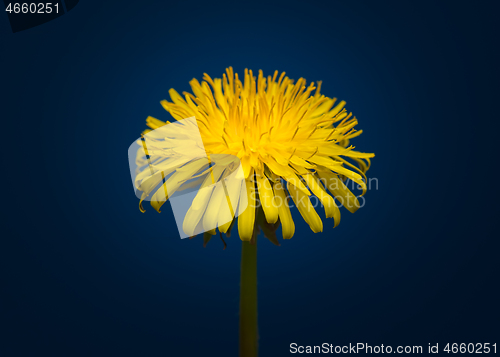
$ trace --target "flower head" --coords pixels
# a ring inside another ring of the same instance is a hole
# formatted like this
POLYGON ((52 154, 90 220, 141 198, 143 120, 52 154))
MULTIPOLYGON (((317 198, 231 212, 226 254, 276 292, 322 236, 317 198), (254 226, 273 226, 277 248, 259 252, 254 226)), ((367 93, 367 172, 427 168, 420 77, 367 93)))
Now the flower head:
MULTIPOLYGON (((205 73, 202 83, 195 79, 190 82, 192 93, 183 92, 183 96, 173 89, 169 91, 171 102, 164 100, 160 103, 177 121, 195 116, 204 147, 208 155, 228 154, 239 158, 245 179, 248 207, 238 217, 238 229, 241 240, 250 240, 254 233, 255 223, 261 209, 261 222, 275 228, 281 222, 283 238, 288 239, 294 235, 295 227, 288 203, 290 196, 305 220, 314 232, 322 232, 323 224, 310 199, 313 194, 322 203, 327 218, 334 218, 334 227, 340 222, 340 213, 336 199, 352 212, 359 208, 359 201, 343 182, 349 178, 366 191, 366 172, 370 165, 370 159, 374 154, 355 151, 353 146, 349 146, 349 140, 363 133, 354 129, 358 122, 344 107, 346 103, 320 94, 321 82, 308 84, 302 77, 295 82, 277 71, 271 76, 265 77, 260 70, 256 78, 252 71, 246 70, 242 79, 229 67, 222 78, 212 78, 205 73)), ((149 116, 146 124, 153 130, 167 124, 149 116)), ((234 221, 218 225, 220 232, 227 233, 234 221)), ((190 175, 196 177, 196 169, 190 175)), ((187 222, 194 225, 199 222, 187 222)))

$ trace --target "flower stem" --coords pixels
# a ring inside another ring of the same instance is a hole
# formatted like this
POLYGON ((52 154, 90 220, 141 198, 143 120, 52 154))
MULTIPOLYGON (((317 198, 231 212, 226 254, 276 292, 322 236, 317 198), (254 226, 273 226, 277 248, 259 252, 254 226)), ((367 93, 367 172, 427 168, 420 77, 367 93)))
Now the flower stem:
POLYGON ((242 244, 241 270, 240 299, 240 323, 239 327, 240 341, 240 357, 258 357, 258 337, 257 314, 257 238, 254 234, 253 242, 243 241, 242 244))

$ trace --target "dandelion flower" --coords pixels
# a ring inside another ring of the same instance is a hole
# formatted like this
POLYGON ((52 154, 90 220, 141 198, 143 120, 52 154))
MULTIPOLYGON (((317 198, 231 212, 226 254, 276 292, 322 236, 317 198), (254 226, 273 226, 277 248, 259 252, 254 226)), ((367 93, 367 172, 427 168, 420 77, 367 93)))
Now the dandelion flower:
MULTIPOLYGON (((229 154, 239 158, 244 173, 248 206, 238 217, 238 229, 240 238, 244 241, 250 241, 254 235, 257 220, 262 229, 271 227, 271 236, 281 222, 283 239, 289 239, 294 235, 295 225, 287 201, 291 198, 303 218, 315 233, 323 231, 323 223, 310 198, 316 197, 324 208, 326 217, 334 219, 334 227, 340 223, 340 211, 336 200, 351 212, 355 212, 360 206, 357 198, 343 182, 348 178, 360 186, 364 194, 366 190, 366 173, 370 165, 370 159, 375 154, 356 151, 349 144, 350 140, 361 134, 363 130, 355 130, 358 120, 344 108, 346 102, 320 94, 321 82, 308 84, 303 77, 295 82, 278 71, 266 78, 260 70, 256 78, 251 70, 246 70, 242 79, 229 67, 222 78, 213 78, 205 74, 201 83, 195 78, 190 82, 192 93, 184 92, 182 96, 172 88, 169 92, 172 101, 162 100, 161 105, 178 121, 192 116, 196 118, 204 147, 208 155, 229 154), (263 214, 259 222, 259 208, 263 214)), ((146 124, 153 130, 168 124, 149 116, 146 124)), ((218 227, 220 232, 227 234, 232 224, 223 224, 218 227)), ((152 203, 153 207, 159 211, 161 203, 152 203)), ((196 167, 187 174, 195 176, 196 167)))
POLYGON ((321 202, 327 218, 333 218, 334 227, 340 223, 340 212, 337 201, 354 213, 360 206, 357 198, 344 183, 348 178, 358 184, 364 194, 367 188, 365 175, 374 154, 356 151, 348 142, 363 132, 354 128, 358 122, 344 107, 346 102, 320 94, 321 82, 308 84, 302 77, 295 82, 276 70, 273 76, 264 77, 262 70, 255 78, 252 71, 246 70, 242 79, 229 67, 222 78, 213 79, 205 73, 202 83, 195 79, 190 82, 192 92, 181 95, 172 88, 169 92, 172 101, 162 100, 161 104, 181 125, 177 127, 152 117, 147 118, 148 129, 143 133, 144 150, 138 150, 136 162, 139 172, 135 178, 135 186, 141 193, 140 208, 143 212, 142 201, 148 199, 158 212, 167 199, 173 200, 175 191, 202 183, 183 218, 182 229, 191 236, 203 231, 205 245, 217 229, 228 236, 236 219, 242 246, 240 297, 240 357, 256 357, 258 352, 257 309, 257 234, 260 229, 269 240, 277 245, 276 230, 281 225, 283 239, 289 239, 294 235, 295 226, 288 203, 291 199, 314 233, 323 231, 323 223, 311 199, 321 202), (214 182, 223 178, 234 169, 236 160, 240 179, 237 184, 215 187, 214 182), (224 209, 224 195, 231 209, 224 209), (146 146, 144 136, 149 136, 149 150, 146 146), (169 128, 176 133, 168 134, 169 128), (237 215, 234 206, 240 209, 237 215))

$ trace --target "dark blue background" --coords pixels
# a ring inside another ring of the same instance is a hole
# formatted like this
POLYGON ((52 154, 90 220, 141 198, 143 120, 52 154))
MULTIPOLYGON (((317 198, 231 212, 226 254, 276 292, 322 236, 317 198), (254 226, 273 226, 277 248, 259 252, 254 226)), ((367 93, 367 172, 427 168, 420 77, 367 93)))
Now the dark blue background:
POLYGON ((493 78, 497 62, 498 32, 494 2, 347 2, 325 1, 250 2, 82 1, 69 13, 48 23, 13 35, 5 15, 0 15, 1 47, 1 108, 4 164, 2 170, 4 212, 2 216, 0 356, 237 356, 240 240, 233 234, 225 251, 216 236, 204 250, 201 236, 188 241, 179 239, 169 205, 160 215, 146 204, 147 213, 140 214, 129 176, 127 148, 144 128, 147 115, 169 119, 158 102, 168 97, 167 89, 188 90, 188 81, 207 72, 213 77, 221 76, 225 67, 263 69, 266 75, 277 69, 296 79, 323 80, 323 93, 346 100, 365 133, 353 142, 359 150, 377 153, 368 176, 378 178, 379 189, 368 192, 365 206, 353 215, 343 208, 341 225, 334 230, 329 219, 322 234, 313 234, 295 211, 296 236, 278 247, 259 239, 259 290, 260 356, 289 356, 289 344, 356 343, 395 345, 459 342, 499 342, 498 243, 497 231, 495 130, 498 126, 498 83, 493 78))

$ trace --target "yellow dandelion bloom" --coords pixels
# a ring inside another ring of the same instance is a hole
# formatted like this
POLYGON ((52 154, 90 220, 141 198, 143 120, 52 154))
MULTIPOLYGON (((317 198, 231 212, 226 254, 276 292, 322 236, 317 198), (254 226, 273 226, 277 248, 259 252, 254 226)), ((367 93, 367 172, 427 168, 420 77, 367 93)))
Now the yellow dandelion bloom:
MULTIPOLYGON (((370 159, 375 154, 356 151, 349 144, 350 140, 361 134, 361 130, 353 129, 358 123, 356 118, 344 108, 346 102, 320 94, 321 82, 308 84, 304 78, 294 81, 277 71, 271 76, 265 77, 261 70, 255 78, 252 71, 246 70, 242 79, 229 67, 222 78, 212 78, 205 74, 201 83, 195 78, 190 82, 192 93, 184 92, 182 96, 172 88, 169 92, 172 101, 162 100, 161 105, 178 121, 195 116, 204 147, 208 155, 232 155, 240 160, 246 183, 247 207, 238 217, 239 237, 245 241, 251 240, 258 215, 257 207, 261 207, 265 221, 275 228, 281 222, 283 238, 288 239, 294 235, 295 227, 288 202, 290 197, 313 232, 322 232, 323 224, 311 200, 314 195, 324 208, 326 217, 334 219, 334 227, 340 223, 340 212, 336 200, 353 213, 359 208, 359 201, 344 183, 347 178, 361 186, 364 195, 366 188, 366 173, 370 165, 370 159)), ((224 192, 220 190, 205 201, 204 207, 210 207, 209 211, 216 211, 224 192)), ((157 129, 167 124, 150 116, 146 121, 150 129, 157 129)), ((194 177, 201 166, 191 162, 192 167, 184 169, 183 174, 194 177)), ((221 232, 227 232, 232 221, 218 226, 221 232)), ((161 202, 151 200, 153 207, 159 211, 161 202)))

